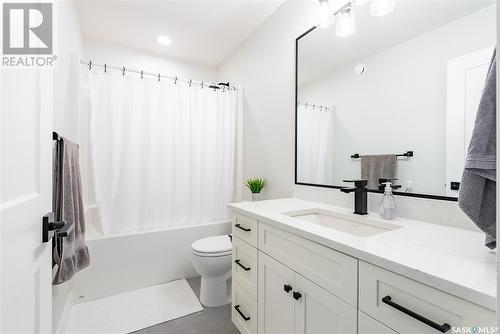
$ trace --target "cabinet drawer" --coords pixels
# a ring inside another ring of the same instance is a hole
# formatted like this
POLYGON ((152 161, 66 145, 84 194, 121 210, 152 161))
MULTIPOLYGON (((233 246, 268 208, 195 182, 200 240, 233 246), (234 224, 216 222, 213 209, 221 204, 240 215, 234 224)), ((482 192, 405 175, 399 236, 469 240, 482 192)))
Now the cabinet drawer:
POLYGON ((237 237, 255 247, 257 247, 257 241, 258 225, 257 220, 251 218, 243 215, 238 214, 234 214, 233 218, 232 235, 237 237))
POLYGON ((430 287, 373 265, 360 261, 359 270, 359 308, 364 312, 400 333, 436 333, 443 332, 452 333, 454 327, 495 327, 495 312, 430 287))
POLYGON ((237 282, 241 287, 247 290, 253 298, 257 299, 257 272, 258 268, 257 265, 258 250, 247 243, 242 241, 238 237, 233 237, 232 244, 232 257, 233 261, 232 268, 232 275, 233 281, 237 282))
POLYGON ((360 311, 358 313, 358 333, 361 334, 398 334, 388 327, 367 315, 360 311))
POLYGON ((244 289, 236 282, 233 282, 232 287, 232 300, 231 317, 232 321, 242 334, 251 333, 257 333, 257 303, 255 299, 244 289))
POLYGON ((346 255, 299 236, 260 222, 259 227, 259 249, 278 260, 302 275, 353 306, 357 307, 357 259, 346 255))

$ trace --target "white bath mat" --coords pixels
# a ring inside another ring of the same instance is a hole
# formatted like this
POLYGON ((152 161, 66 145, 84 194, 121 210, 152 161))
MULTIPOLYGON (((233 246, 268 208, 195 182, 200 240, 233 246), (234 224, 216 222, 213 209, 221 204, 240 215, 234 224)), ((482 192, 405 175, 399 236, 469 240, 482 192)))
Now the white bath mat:
POLYGON ((67 333, 96 333, 117 334, 128 333, 203 310, 196 296, 185 279, 158 285, 79 304, 73 306, 68 325, 67 333))

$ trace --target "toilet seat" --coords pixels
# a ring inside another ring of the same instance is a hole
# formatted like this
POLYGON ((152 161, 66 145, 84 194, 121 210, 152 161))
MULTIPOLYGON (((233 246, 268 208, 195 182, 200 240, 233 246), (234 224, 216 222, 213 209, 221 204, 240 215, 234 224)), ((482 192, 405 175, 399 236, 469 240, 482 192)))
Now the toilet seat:
POLYGON ((232 251, 232 246, 231 241, 228 235, 220 235, 218 236, 208 237, 196 241, 192 243, 192 250, 193 254, 198 256, 205 257, 219 257, 224 256, 231 255, 232 251))

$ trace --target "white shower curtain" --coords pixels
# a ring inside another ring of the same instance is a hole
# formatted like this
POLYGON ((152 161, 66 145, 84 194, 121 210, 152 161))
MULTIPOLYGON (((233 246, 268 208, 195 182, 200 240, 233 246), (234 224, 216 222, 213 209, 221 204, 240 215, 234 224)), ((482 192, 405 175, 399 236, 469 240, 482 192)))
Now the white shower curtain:
POLYGON ((88 147, 90 184, 88 197, 93 198, 100 213, 101 224, 98 228, 105 234, 114 234, 171 227, 191 225, 222 220, 227 218, 226 204, 232 201, 235 195, 235 177, 238 105, 238 92, 232 90, 223 92, 179 82, 175 84, 170 80, 158 81, 154 78, 130 74, 123 75, 118 71, 89 70, 83 67, 83 118, 82 122, 86 127, 87 140, 82 140, 88 147))
POLYGON ((313 110, 302 105, 299 105, 297 111, 297 179, 300 183, 323 184, 327 184, 331 182, 331 163, 327 160, 332 158, 331 151, 333 145, 332 140, 333 120, 332 111, 327 111, 313 110))

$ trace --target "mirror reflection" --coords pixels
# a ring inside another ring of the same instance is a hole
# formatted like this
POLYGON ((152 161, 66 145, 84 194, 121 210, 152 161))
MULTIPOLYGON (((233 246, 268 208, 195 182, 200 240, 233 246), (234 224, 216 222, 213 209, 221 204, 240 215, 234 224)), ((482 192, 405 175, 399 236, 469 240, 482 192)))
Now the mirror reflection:
POLYGON ((463 170, 463 166, 484 82, 495 44, 495 6, 493 1, 399 1, 393 11, 385 16, 374 16, 370 6, 354 4, 345 8, 336 18, 335 24, 325 23, 297 40, 297 146, 296 183, 335 186, 348 186, 342 180, 368 178, 368 188, 378 190, 381 182, 393 179, 398 192, 456 197, 463 170))

